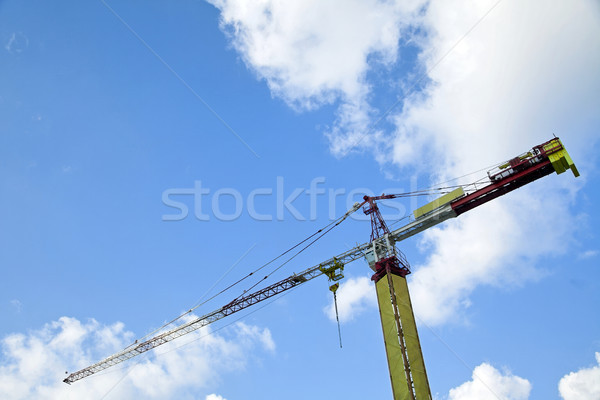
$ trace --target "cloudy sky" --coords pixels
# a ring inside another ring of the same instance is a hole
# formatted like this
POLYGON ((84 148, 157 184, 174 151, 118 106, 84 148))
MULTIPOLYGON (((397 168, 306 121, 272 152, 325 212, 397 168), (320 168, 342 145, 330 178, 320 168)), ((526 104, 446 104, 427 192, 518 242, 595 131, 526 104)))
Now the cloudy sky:
MULTIPOLYGON (((338 295, 343 349, 339 348, 335 315, 326 279, 319 278, 271 302, 226 319, 140 357, 67 387, 63 377, 119 350, 229 286, 344 213, 363 194, 408 192, 446 182, 469 183, 485 175, 488 168, 559 135, 582 173, 576 180, 572 174, 552 175, 399 244, 413 266, 408 279, 432 391, 436 400, 507 399, 600 399, 600 282, 598 237, 600 92, 600 5, 596 0, 384 1, 162 1, 19 2, 0 2, 0 207, 0 397, 4 399, 223 399, 392 398, 370 271, 362 260, 348 265, 338 295)), ((272 283, 369 240, 370 226, 365 217, 355 216, 268 277, 272 283)), ((384 206, 384 215, 394 227, 426 200, 413 198, 384 206)), ((219 308, 257 282, 250 279, 193 310, 198 316, 219 308)))

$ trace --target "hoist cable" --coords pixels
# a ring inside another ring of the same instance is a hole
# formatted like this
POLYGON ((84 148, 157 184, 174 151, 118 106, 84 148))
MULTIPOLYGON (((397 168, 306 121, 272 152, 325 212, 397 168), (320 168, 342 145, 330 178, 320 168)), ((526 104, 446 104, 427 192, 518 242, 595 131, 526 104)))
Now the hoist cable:
MULTIPOLYGON (((248 289, 244 293, 256 286, 265 279, 290 261, 312 244, 344 220, 350 213, 346 213, 345 215, 331 222, 295 245, 291 247, 279 255, 250 273, 217 293, 204 301, 198 302, 195 306, 154 330, 145 335, 126 347, 126 350, 144 339, 155 334, 170 325, 177 321, 186 315, 191 314, 194 310, 210 301, 237 285, 251 276, 274 262, 296 248, 301 245, 332 225, 335 225, 329 229, 315 240, 301 250, 283 264, 277 268, 264 278, 248 289)), ((222 277, 208 290, 210 291, 224 277, 222 277)), ((242 256, 234 265, 235 265, 244 257, 242 256)))
POLYGON ((337 302, 336 292, 335 291, 333 292, 335 309, 337 323, 338 327, 338 332, 340 348, 342 348, 342 341, 340 324, 338 311, 337 302))
MULTIPOLYGON (((345 215, 330 223, 327 227, 332 226, 315 239, 309 243, 295 254, 288 259, 257 282, 249 288, 244 291, 241 295, 237 297, 234 301, 242 297, 243 295, 257 286, 265 280, 303 252, 309 247, 321 238, 328 233, 342 222, 352 213, 349 210, 345 215), (334 224, 333 226, 330 225, 334 224)), ((320 233, 323 229, 319 230, 320 233)), ((302 243, 306 241, 305 239, 302 243)), ((357 210, 353 210, 353 212, 357 210)), ((316 235, 312 235, 312 237, 316 235)))

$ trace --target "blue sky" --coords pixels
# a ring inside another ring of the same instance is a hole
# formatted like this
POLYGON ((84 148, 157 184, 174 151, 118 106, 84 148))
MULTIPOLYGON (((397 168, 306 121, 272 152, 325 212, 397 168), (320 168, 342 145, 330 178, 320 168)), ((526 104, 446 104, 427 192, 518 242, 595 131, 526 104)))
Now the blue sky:
MULTIPOLYGON (((391 390, 369 269, 361 260, 347 266, 339 296, 344 348, 339 349, 326 278, 314 280, 238 321, 225 320, 168 348, 70 386, 63 384, 64 372, 77 370, 117 351, 196 304, 207 293, 214 294, 344 213, 362 193, 405 192, 482 170, 558 135, 562 138, 583 176, 552 175, 399 245, 414 267, 409 282, 431 386, 435 399, 594 399, 600 391, 600 348, 598 246, 598 128, 600 120, 600 10, 596 2, 582 0, 566 3, 493 1, 411 2, 242 2, 166 2, 0 2, 0 205, 3 211, 0 221, 0 392, 3 398, 159 398, 216 400, 290 398, 391 398, 391 390), (187 207, 187 216, 164 202, 167 197, 187 207), (205 189, 203 196, 184 194, 205 189)), ((359 216, 344 223, 271 277, 271 283, 369 240, 369 222, 359 216)), ((384 210, 390 224, 426 201, 414 199, 391 204, 384 210)), ((201 315, 225 304, 245 288, 240 286, 196 310, 201 315)))

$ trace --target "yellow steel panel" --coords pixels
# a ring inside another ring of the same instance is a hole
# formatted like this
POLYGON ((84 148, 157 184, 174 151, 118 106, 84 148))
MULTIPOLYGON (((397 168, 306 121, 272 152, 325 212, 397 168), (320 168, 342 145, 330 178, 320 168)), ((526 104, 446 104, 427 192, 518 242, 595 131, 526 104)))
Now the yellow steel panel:
POLYGON ((564 159, 562 151, 558 151, 549 155, 549 160, 551 161, 552 165, 557 173, 558 174, 564 173, 566 169, 563 161, 564 159))
POLYGON ((417 218, 443 205, 444 205, 461 196, 464 195, 464 191, 461 186, 451 192, 446 194, 435 200, 413 211, 414 217, 417 218))
POLYGON ((552 140, 543 147, 544 149, 547 153, 551 153, 558 150, 562 148, 564 148, 561 141, 557 138, 552 140))
MULTIPOLYGON (((431 396, 414 316, 407 286, 406 279, 396 275, 391 275, 405 344, 412 376, 416 400, 430 400, 431 396)), ((411 385, 407 382, 399 339, 390 294, 387 276, 383 276, 376 285, 377 295, 379 306, 392 386, 395 400, 410 400, 411 385)))
POLYGON ((548 144, 544 146, 545 151, 550 154, 547 155, 558 175, 564 172, 570 168, 575 177, 581 176, 580 175, 574 163, 563 144, 559 139, 554 139, 548 144), (561 149, 557 151, 556 149, 561 149))
POLYGON ((573 161, 568 153, 565 148, 564 152, 565 154, 565 159, 575 177, 579 177, 580 175, 580 174, 573 161))
POLYGON ((396 275, 392 275, 394 289, 396 294, 396 300, 400 316, 403 333, 413 379, 413 383, 417 400, 427 400, 431 399, 430 390, 423 357, 409 294, 406 279, 396 275))
POLYGON ((402 354, 399 342, 395 319, 387 279, 387 277, 384 277, 376 283, 376 289, 383 332, 385 346, 394 400, 410 400, 409 384, 406 379, 402 354))

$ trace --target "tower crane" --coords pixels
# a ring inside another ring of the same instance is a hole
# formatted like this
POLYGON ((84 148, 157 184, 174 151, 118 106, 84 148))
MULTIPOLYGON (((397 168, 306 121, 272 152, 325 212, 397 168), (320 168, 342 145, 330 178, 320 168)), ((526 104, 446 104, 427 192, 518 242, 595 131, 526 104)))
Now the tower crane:
MULTIPOLYGON (((457 187, 437 199, 413 211, 412 219, 404 226, 391 231, 380 213, 377 201, 405 197, 409 194, 384 194, 377 196, 364 196, 362 203, 357 203, 335 223, 335 227, 360 208, 371 218, 371 236, 369 241, 302 271, 251 293, 241 295, 220 308, 139 343, 135 343, 122 351, 67 376, 62 382, 70 384, 132 358, 244 309, 303 284, 321 275, 334 282, 342 278, 344 265, 364 257, 374 273, 371 278, 375 284, 393 395, 394 400, 431 400, 431 393, 406 280, 406 276, 411 273, 410 266, 403 253, 396 248, 396 244, 429 228, 459 215, 554 172, 560 174, 570 169, 576 178, 580 174, 559 138, 555 137, 500 165, 489 171, 485 182, 457 187)), ((334 295, 339 285, 335 283, 329 286, 334 295)))

